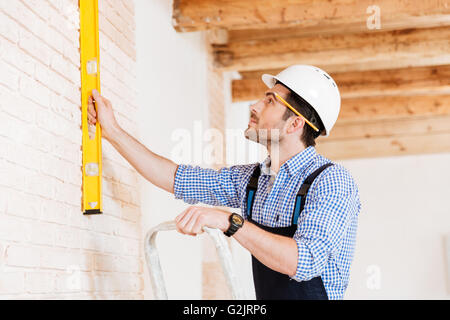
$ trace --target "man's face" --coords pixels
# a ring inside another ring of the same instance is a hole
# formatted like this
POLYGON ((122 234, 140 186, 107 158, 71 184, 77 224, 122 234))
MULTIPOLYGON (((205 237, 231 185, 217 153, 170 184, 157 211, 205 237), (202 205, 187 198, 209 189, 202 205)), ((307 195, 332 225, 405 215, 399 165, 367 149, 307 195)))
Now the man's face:
POLYGON ((286 121, 283 120, 283 116, 286 111, 286 107, 281 102, 277 100, 273 93, 276 92, 285 100, 289 94, 289 90, 281 84, 277 84, 265 93, 265 97, 254 104, 250 106, 250 120, 247 128, 245 132, 245 137, 250 140, 266 145, 269 142, 278 142, 282 140, 285 134, 285 127, 286 121))

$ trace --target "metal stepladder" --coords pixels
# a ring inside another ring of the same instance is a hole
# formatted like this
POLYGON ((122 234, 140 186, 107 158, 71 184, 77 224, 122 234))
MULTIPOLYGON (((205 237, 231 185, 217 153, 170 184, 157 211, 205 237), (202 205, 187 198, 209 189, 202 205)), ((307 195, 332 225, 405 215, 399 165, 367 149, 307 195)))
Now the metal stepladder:
MULTIPOLYGON (((145 238, 144 248, 145 252, 147 265, 151 280, 153 292, 157 300, 164 300, 168 299, 159 257, 156 245, 156 236, 158 232, 176 230, 176 223, 173 221, 166 221, 149 230, 145 238)), ((244 299, 243 291, 239 283, 232 261, 232 256, 227 242, 221 230, 204 227, 203 229, 212 239, 215 245, 224 274, 233 299, 244 299)))

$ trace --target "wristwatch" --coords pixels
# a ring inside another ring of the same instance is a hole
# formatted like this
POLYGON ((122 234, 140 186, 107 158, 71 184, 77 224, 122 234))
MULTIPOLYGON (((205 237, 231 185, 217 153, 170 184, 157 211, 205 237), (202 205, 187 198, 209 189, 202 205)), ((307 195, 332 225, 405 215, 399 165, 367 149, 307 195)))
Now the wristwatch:
POLYGON ((238 214, 234 213, 232 213, 229 218, 230 226, 224 233, 225 235, 229 237, 231 236, 244 225, 244 220, 242 216, 238 214))

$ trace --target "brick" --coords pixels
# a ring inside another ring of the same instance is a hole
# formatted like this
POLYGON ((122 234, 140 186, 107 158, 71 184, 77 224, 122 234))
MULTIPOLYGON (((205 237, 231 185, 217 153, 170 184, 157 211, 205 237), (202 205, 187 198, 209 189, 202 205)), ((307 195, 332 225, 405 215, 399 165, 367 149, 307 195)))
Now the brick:
POLYGON ((118 0, 121 1, 125 8, 126 7, 127 9, 133 17, 135 13, 134 8, 135 8, 134 5, 134 1, 122 0, 118 0))
POLYGON ((54 144, 55 144, 54 135, 53 135, 46 131, 36 127, 32 127, 31 130, 33 130, 35 134, 34 139, 35 137, 34 146, 35 148, 46 153, 53 151, 55 149, 54 144))
POLYGON ((36 67, 35 75, 35 79, 37 80, 46 87, 51 90, 59 94, 63 94, 64 90, 65 92, 65 87, 64 82, 61 82, 61 77, 57 75, 48 68, 48 66, 45 66, 41 64, 37 64, 36 67))
POLYGON ((142 272, 142 265, 140 259, 131 259, 128 257, 120 256, 116 256, 115 271, 119 272, 130 273, 137 273, 142 272))
POLYGON ((126 221, 122 221, 118 230, 118 235, 131 238, 140 238, 140 233, 139 226, 135 223, 130 222, 126 221))
MULTIPOLYGON (((69 101, 65 97, 56 94, 52 94, 51 97, 50 109, 53 113, 65 118, 70 121, 73 125, 77 126, 79 132, 81 135, 81 108, 79 104, 75 104, 69 101)), ((78 142, 82 140, 80 139, 78 142)))
POLYGON ((32 224, 31 233, 31 242, 35 244, 53 246, 55 242, 55 226, 54 224, 43 222, 37 221, 32 224))
POLYGON ((46 0, 50 7, 58 11, 58 13, 62 13, 64 6, 66 2, 65 0, 46 0))
POLYGON ((126 278, 119 274, 107 274, 105 273, 95 278, 95 291, 107 292, 130 291, 135 291, 142 290, 143 283, 141 277, 133 275, 128 275, 126 278))
POLYGON ((37 173, 31 172, 25 176, 25 191, 31 194, 41 196, 45 198, 54 200, 56 192, 57 186, 57 182, 55 178, 44 176, 37 173))
POLYGON ((35 113, 36 105, 32 102, 27 99, 25 99, 18 94, 7 89, 0 87, 0 108, 4 112, 28 123, 34 122, 35 118, 35 113))
POLYGON ((116 261, 117 260, 115 256, 109 255, 95 255, 94 258, 95 263, 93 268, 97 271, 116 271, 115 265, 116 261))
POLYGON ((54 199, 68 204, 75 205, 79 204, 81 197, 81 186, 77 186, 67 183, 61 182, 57 182, 56 190, 55 194, 54 199))
POLYGON ((18 128, 20 130, 21 126, 27 125, 25 123, 7 114, 6 114, 0 118, 0 135, 6 137, 11 138, 9 139, 14 140, 15 132, 18 128))
MULTIPOLYGON (((116 30, 116 32, 120 33, 124 32, 127 28, 127 24, 126 23, 112 6, 108 5, 109 6, 105 6, 106 12, 106 16, 105 14, 106 19, 108 19, 111 24, 116 30)), ((115 4, 115 2, 113 3, 109 3, 111 4, 115 4)))
POLYGON ((55 277, 53 273, 36 271, 37 272, 29 272, 25 274, 25 291, 31 293, 50 293, 54 291, 55 285, 55 277))
POLYGON ((57 136, 64 137, 68 137, 74 133, 79 133, 81 130, 77 125, 66 119, 49 110, 44 110, 37 113, 36 116, 36 123, 38 127, 51 133, 57 136))
POLYGON ((67 40, 61 33, 51 28, 47 28, 47 32, 42 35, 43 40, 52 48, 59 54, 63 54, 64 52, 65 47, 65 43, 67 40))
POLYGON ((67 167, 63 164, 61 164, 62 160, 50 154, 45 154, 38 160, 40 164, 40 171, 45 174, 55 178, 61 181, 63 181, 64 176, 65 174, 65 170, 67 167))
POLYGON ((51 68, 58 72, 61 76, 65 77, 66 79, 70 81, 74 84, 78 84, 80 82, 80 78, 81 76, 79 71, 68 59, 64 58, 64 56, 56 54, 57 55, 52 56, 50 64, 51 68))
MULTIPOLYGON (((124 20, 125 24, 126 27, 130 28, 130 32, 134 35, 135 23, 134 16, 127 7, 123 1, 115 1, 111 2, 111 4, 114 8, 120 15, 120 17, 124 20)), ((130 1, 124 1, 127 2, 129 6, 130 5, 129 3, 130 1)))
POLYGON ((0 35, 13 42, 13 43, 17 43, 19 39, 19 35, 18 30, 19 28, 15 22, 7 16, 4 13, 0 12, 0 35))
POLYGON ((19 34, 19 47, 24 50, 36 59, 40 61, 45 65, 49 65, 51 57, 53 53, 50 47, 41 40, 29 32, 23 29, 20 29, 19 34))
POLYGON ((52 143, 52 148, 51 153, 54 155, 59 157, 72 163, 78 164, 81 166, 82 155, 79 144, 75 144, 69 143, 64 137, 53 136, 52 143))
POLYGON ((24 272, 1 272, 0 275, 0 292, 3 294, 11 294, 22 293, 24 290, 24 279, 25 277, 24 272))
POLYGON ((102 235, 101 236, 103 240, 103 252, 107 253, 118 254, 125 254, 126 252, 124 245, 124 239, 116 236, 102 235))
POLYGON ((3 271, 3 266, 5 263, 5 256, 6 248, 5 244, 0 241, 0 266, 2 269, 3 271))
POLYGON ((89 279, 89 275, 83 273, 80 269, 76 268, 70 268, 64 273, 59 273, 55 280, 56 284, 55 287, 55 291, 60 293, 64 292, 66 293, 73 292, 88 291, 89 279))
POLYGON ((21 76, 19 82, 20 89, 19 87, 20 92, 23 96, 40 105, 46 108, 50 105, 50 93, 49 89, 44 86, 40 83, 32 79, 27 76, 21 76))
POLYGON ((11 163, 7 161, 3 160, 0 169, 0 185, 8 187, 12 189, 20 190, 24 190, 26 187, 26 183, 25 178, 32 172, 27 169, 18 167, 18 166, 11 163))
POLYGON ((104 212, 106 212, 110 215, 117 217, 121 217, 121 206, 120 202, 116 199, 114 199, 106 194, 109 192, 105 192, 105 188, 109 188, 110 184, 107 180, 103 180, 102 188, 103 194, 103 206, 104 212))
POLYGON ((46 248, 42 253, 42 257, 41 259, 43 268, 63 270, 69 270, 72 268, 77 268, 84 271, 91 271, 93 264, 93 259, 90 253, 82 253, 74 251, 69 251, 65 249, 51 248, 46 248))
POLYGON ((134 222, 138 222, 141 217, 141 215, 140 208, 136 206, 125 204, 123 204, 122 207, 122 216, 121 214, 122 219, 128 220, 134 222))
MULTIPOLYGON (((68 206, 67 214, 68 222, 67 224, 71 226, 76 227, 83 230, 87 230, 88 228, 88 219, 82 214, 81 205, 81 197, 79 206, 75 207, 76 206, 68 206)), ((82 242, 80 242, 80 246, 82 247, 82 242)))
POLYGON ((42 201, 40 213, 37 217, 39 220, 56 223, 62 225, 69 224, 69 215, 71 207, 61 202, 53 200, 54 201, 42 201))
POLYGON ((0 85, 6 86, 7 87, 13 90, 17 90, 18 89, 19 79, 19 75, 17 71, 15 70, 10 66, 4 62, 0 61, 0 85))
POLYGON ((113 217, 108 214, 104 214, 96 216, 95 223, 92 224, 92 230, 99 233, 109 234, 109 235, 113 234, 114 230, 115 227, 117 223, 121 223, 119 222, 121 221, 113 217))
POLYGON ((81 186, 82 184, 82 175, 81 166, 79 165, 75 165, 72 163, 66 162, 62 159, 59 164, 62 168, 63 167, 67 169, 64 169, 64 174, 62 175, 63 181, 71 184, 77 186, 81 186))
POLYGON ((126 254, 127 255, 135 256, 139 256, 143 249, 142 246, 142 239, 123 238, 121 242, 123 250, 126 254))
POLYGON ((1 219, 0 228, 0 239, 5 240, 19 242, 25 241, 26 242, 30 240, 31 224, 25 220, 18 218, 5 215, 0 215, 1 219))
POLYGON ((58 246, 69 248, 79 248, 82 246, 80 245, 81 235, 82 231, 66 226, 56 226, 55 229, 55 245, 58 246))
POLYGON ((40 249, 36 247, 29 247, 14 245, 9 245, 6 250, 6 264, 10 266, 31 267, 40 267, 40 249))
MULTIPOLYGON (((1 186, 0 187, 0 195, 1 193, 2 197, 0 197, 0 214, 5 213, 6 213, 7 209, 8 200, 8 196, 12 193, 8 188, 1 186)), ((0 164, 1 166, 1 161, 0 164)))
POLYGON ((52 9, 50 9, 51 13, 49 20, 50 25, 54 27, 56 30, 60 31, 63 36, 68 40, 72 42, 77 42, 79 38, 78 39, 79 19, 79 13, 78 6, 66 3, 60 9, 60 15, 52 9))
POLYGON ((65 58, 66 58, 72 63, 76 66, 79 66, 80 64, 80 54, 78 49, 76 45, 69 41, 64 41, 64 51, 63 53, 65 58))
POLYGON ((21 217, 39 219, 42 213, 44 201, 41 197, 30 195, 22 192, 14 191, 10 191, 8 194, 8 202, 6 212, 8 215, 12 215, 21 217))
POLYGON ((137 273, 141 271, 141 264, 139 260, 132 260, 127 257, 120 256, 114 255, 95 255, 95 270, 99 271, 112 272, 137 273))
POLYGON ((37 61, 14 44, 9 43, 2 40, 0 43, 0 58, 2 59, 10 65, 20 71, 24 72, 30 76, 34 76, 35 70, 35 65, 37 61))
POLYGON ((42 153, 30 147, 20 143, 20 141, 25 141, 29 142, 31 138, 26 131, 27 127, 22 125, 17 127, 20 131, 16 132, 12 131, 13 139, 10 143, 6 144, 5 147, 7 154, 5 157, 5 159, 24 168, 32 170, 36 172, 39 170, 39 163, 37 160, 41 157, 42 153))
POLYGON ((50 14, 49 10, 51 9, 48 3, 44 1, 40 0, 21 0, 22 3, 41 18, 45 21, 46 20, 48 20, 50 14))
POLYGON ((92 232, 88 231, 84 231, 81 236, 82 238, 82 248, 85 249, 100 252, 102 252, 104 247, 104 238, 99 234, 92 232))
MULTIPOLYGON (((10 11, 9 14, 19 14, 20 18, 18 22, 22 24, 30 32, 34 34, 34 36, 41 40, 45 43, 57 51, 62 52, 63 46, 61 40, 62 36, 54 29, 50 28, 46 20, 48 19, 50 8, 46 2, 42 1, 38 1, 37 3, 33 3, 26 1, 16 1, 15 6, 14 5, 16 11, 10 11), (46 18, 42 18, 44 14, 46 18)), ((35 44, 39 47, 39 43, 35 44)), ((14 6, 8 6, 9 8, 14 6)))

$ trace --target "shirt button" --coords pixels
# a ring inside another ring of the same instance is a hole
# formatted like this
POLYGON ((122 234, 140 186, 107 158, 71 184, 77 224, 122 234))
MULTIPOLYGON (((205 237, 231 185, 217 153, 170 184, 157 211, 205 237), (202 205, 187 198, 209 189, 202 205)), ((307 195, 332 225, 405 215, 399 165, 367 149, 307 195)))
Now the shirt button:
POLYGON ((279 215, 277 215, 276 218, 276 222, 280 221, 279 220, 279 215))

